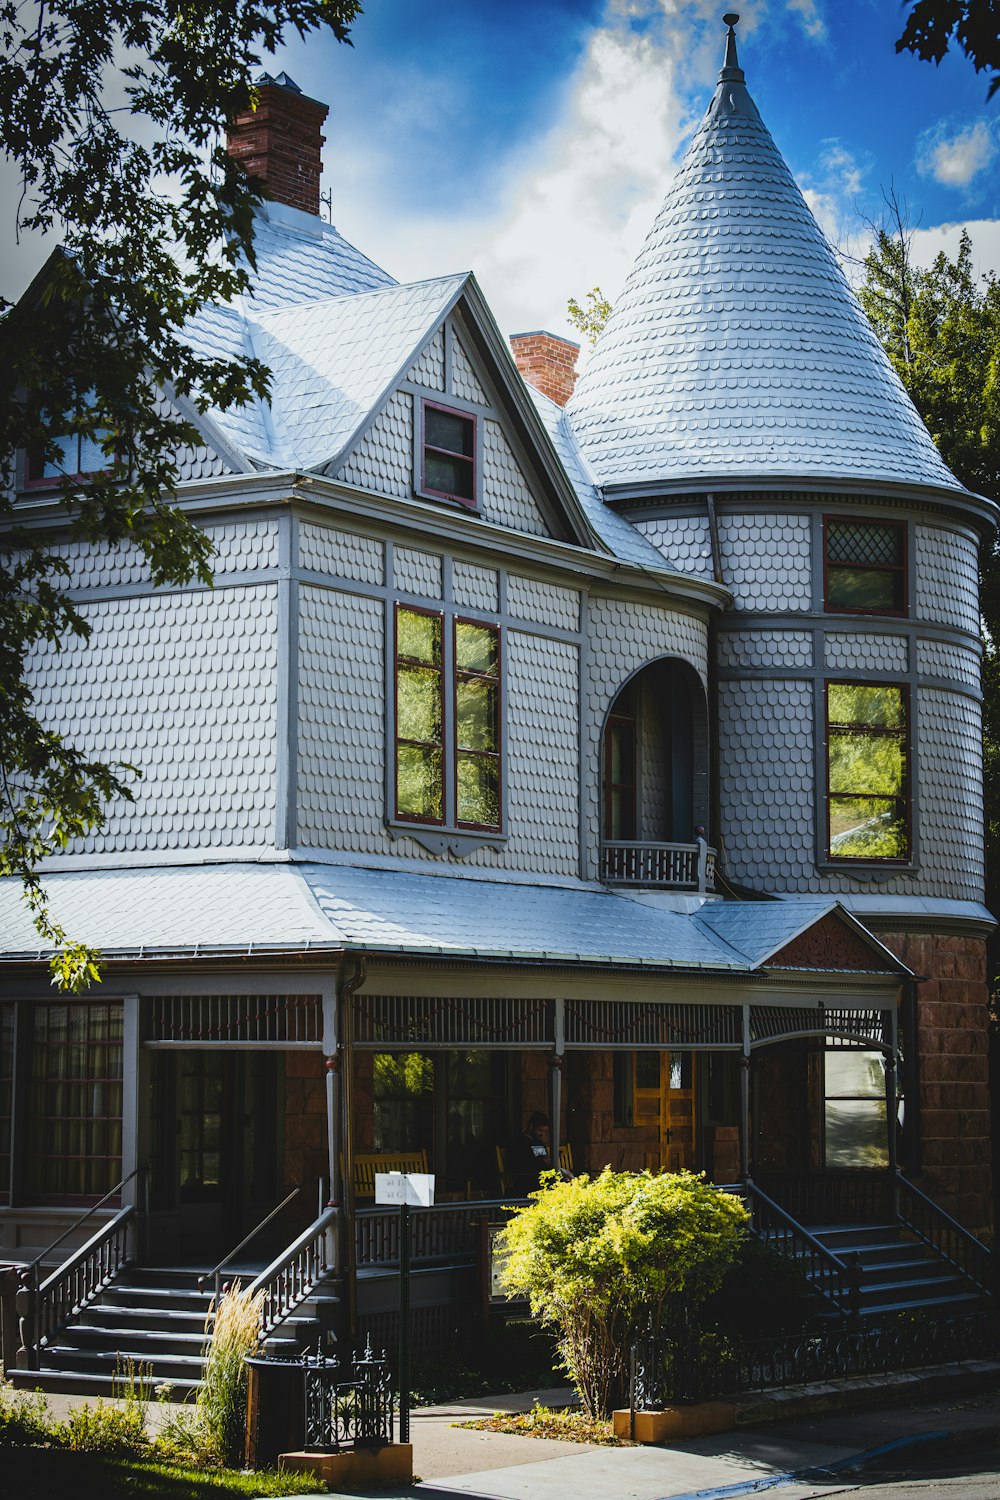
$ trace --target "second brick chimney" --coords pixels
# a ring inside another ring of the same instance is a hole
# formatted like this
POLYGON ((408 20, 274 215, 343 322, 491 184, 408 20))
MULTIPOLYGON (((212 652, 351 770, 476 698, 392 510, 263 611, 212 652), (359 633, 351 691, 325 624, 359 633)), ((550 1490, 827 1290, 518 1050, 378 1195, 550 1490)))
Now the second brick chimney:
POLYGON ((579 345, 544 331, 534 331, 509 336, 509 341, 517 367, 524 379, 561 406, 565 406, 573 392, 577 377, 575 366, 580 350, 579 345))
POLYGON ((255 82, 258 99, 257 108, 238 115, 228 126, 227 153, 243 164, 248 174, 264 181, 267 197, 317 216, 320 210, 321 149, 325 139, 320 131, 328 113, 328 106, 306 96, 286 73, 280 73, 276 79, 264 72, 255 82))

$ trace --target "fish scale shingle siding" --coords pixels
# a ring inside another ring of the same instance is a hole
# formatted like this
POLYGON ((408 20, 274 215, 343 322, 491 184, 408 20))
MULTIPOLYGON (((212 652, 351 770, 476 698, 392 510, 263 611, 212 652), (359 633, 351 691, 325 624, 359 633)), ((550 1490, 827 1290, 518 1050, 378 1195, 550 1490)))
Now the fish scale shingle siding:
POLYGON ((827 669, 832 672, 872 671, 904 674, 908 671, 909 661, 907 638, 886 634, 861 632, 826 632, 825 639, 825 660, 827 669))

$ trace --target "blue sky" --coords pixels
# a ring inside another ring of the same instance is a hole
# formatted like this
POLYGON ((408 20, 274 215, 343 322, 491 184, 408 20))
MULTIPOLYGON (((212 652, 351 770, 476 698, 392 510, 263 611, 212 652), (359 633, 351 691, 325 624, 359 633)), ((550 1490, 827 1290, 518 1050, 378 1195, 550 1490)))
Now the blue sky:
MULTIPOLYGON (((290 44, 278 60, 305 91, 330 103, 325 178, 337 226, 401 279, 473 268, 506 332, 542 326, 565 332, 565 301, 599 282, 611 294, 620 286, 711 92, 724 52, 723 4, 699 0, 372 0, 355 26, 353 49, 314 39, 290 44)), ((766 122, 828 234, 845 247, 857 241, 861 216, 878 216, 881 187, 893 183, 918 227, 917 251, 925 256, 956 243, 959 225, 969 223, 981 268, 1000 268, 1000 100, 986 104, 987 81, 958 53, 937 67, 893 50, 904 12, 895 0, 752 0, 742 6, 737 36, 749 87, 766 122)))
MULTIPOLYGON (((344 233, 401 280, 474 269, 505 333, 543 327, 566 333, 565 301, 598 283, 612 296, 620 287, 711 93, 724 52, 721 0, 369 0, 348 48, 323 35, 292 41, 266 67, 286 70, 306 92, 329 103, 324 185, 332 194, 333 220, 344 233)), ((922 258, 956 246, 960 225, 969 224, 980 267, 1000 270, 1000 97, 986 104, 987 81, 958 53, 937 67, 893 50, 904 16, 899 0, 747 0, 736 33, 750 91, 823 226, 834 242, 858 250, 860 216, 878 217, 881 187, 893 183, 918 228, 914 247, 922 258)), ((17 255, 0 241, 0 287, 18 295, 50 246, 33 244, 17 255)))

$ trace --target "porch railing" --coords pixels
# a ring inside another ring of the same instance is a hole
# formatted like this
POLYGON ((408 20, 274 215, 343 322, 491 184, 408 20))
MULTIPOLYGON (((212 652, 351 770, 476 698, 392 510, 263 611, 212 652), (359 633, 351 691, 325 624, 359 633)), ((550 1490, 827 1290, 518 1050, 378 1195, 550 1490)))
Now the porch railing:
POLYGON ((336 1270, 334 1229, 340 1209, 334 1205, 325 1209, 247 1288, 250 1294, 265 1293, 260 1333, 265 1337, 275 1329, 280 1322, 311 1296, 318 1285, 327 1275, 336 1270))
MULTIPOLYGON (((508 1219, 513 1200, 508 1197, 503 1199, 472 1201, 411 1210, 409 1217, 411 1237, 410 1263, 474 1263, 481 1251, 483 1221, 495 1222, 508 1219)), ((394 1209, 365 1207, 357 1210, 355 1218, 356 1264, 358 1268, 378 1268, 399 1265, 399 1212, 394 1209)))
POLYGON ((601 847, 601 878, 605 883, 636 885, 701 892, 714 892, 716 851, 708 846, 703 838, 692 844, 644 841, 605 841, 601 847))
POLYGON ((898 1173, 895 1184, 898 1222, 927 1244, 971 1281, 982 1293, 990 1295, 994 1292, 995 1269, 992 1253, 987 1247, 905 1177, 898 1173))
POLYGON ((893 1176, 886 1169, 761 1173, 754 1176, 754 1182, 799 1222, 819 1224, 868 1222, 895 1222, 896 1212, 893 1197, 893 1176))
POLYGON ((136 1210, 128 1204, 98 1229, 92 1237, 44 1280, 37 1282, 37 1262, 26 1268, 17 1298, 20 1340, 17 1358, 18 1369, 38 1369, 40 1346, 47 1342, 81 1310, 96 1299, 128 1261, 130 1226, 136 1210))
POLYGON ((809 1281, 814 1290, 843 1314, 856 1314, 860 1305, 860 1276, 857 1266, 842 1259, 823 1244, 789 1213, 772 1199, 754 1182, 748 1181, 739 1188, 750 1210, 754 1230, 775 1251, 795 1263, 809 1281))

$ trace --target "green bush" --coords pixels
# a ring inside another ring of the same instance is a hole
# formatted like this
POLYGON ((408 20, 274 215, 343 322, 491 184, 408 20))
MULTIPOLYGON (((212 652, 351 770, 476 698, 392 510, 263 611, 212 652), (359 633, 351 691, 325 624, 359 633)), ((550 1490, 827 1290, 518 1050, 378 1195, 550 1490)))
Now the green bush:
POLYGON ((40 1392, 29 1393, 16 1390, 5 1382, 0 1382, 0 1448, 36 1444, 50 1441, 52 1418, 44 1395, 40 1392))
POLYGON ((501 1236, 502 1284, 509 1294, 528 1297, 534 1316, 557 1330, 561 1361, 578 1391, 588 1417, 602 1418, 624 1402, 629 1352, 635 1332, 649 1320, 656 1329, 702 1303, 717 1287, 741 1248, 749 1217, 738 1198, 722 1193, 693 1174, 614 1173, 608 1168, 595 1179, 584 1176, 565 1182, 554 1178, 510 1222, 501 1236))

